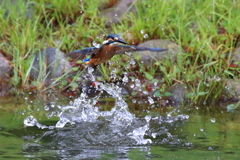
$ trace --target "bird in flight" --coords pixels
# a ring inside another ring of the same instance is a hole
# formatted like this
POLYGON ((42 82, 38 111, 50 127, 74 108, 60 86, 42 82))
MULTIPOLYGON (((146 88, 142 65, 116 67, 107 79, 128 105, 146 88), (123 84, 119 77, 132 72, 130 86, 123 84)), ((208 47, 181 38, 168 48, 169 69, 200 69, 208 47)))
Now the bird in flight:
POLYGON ((115 34, 109 34, 106 38, 106 39, 100 47, 88 47, 81 50, 77 50, 69 53, 67 53, 67 56, 75 60, 84 60, 82 61, 86 63, 85 64, 91 65, 94 67, 111 59, 114 55, 119 54, 123 54, 127 52, 147 51, 158 52, 166 51, 169 49, 152 48, 144 47, 140 47, 131 45, 127 45, 127 44, 119 35, 115 34), (91 58, 85 59, 89 54, 91 58))

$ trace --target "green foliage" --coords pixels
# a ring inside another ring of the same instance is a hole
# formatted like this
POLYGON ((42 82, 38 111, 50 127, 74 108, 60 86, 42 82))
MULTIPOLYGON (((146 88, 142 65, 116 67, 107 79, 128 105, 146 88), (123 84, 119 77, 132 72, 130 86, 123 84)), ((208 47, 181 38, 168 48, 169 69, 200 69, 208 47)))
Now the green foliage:
POLYGON ((229 104, 227 107, 227 111, 230 112, 234 112, 238 107, 239 109, 240 102, 233 104, 229 104))
MULTIPOLYGON (((239 68, 229 68, 233 48, 236 47, 236 42, 240 32, 240 15, 239 13, 240 5, 238 1, 228 1, 224 0, 220 1, 164 0, 154 0, 152 1, 140 0, 130 6, 136 7, 136 13, 126 13, 120 24, 115 24, 108 28, 105 27, 104 18, 100 13, 98 8, 103 2, 98 0, 86 1, 74 0, 70 1, 64 0, 21 0, 17 1, 7 1, 1 2, 0 9, 0 48, 12 58, 13 74, 11 81, 15 86, 21 88, 30 84, 29 78, 30 68, 33 62, 34 54, 40 50, 47 47, 56 47, 65 52, 68 52, 86 47, 92 46, 92 40, 102 44, 103 36, 112 32, 119 34, 122 33, 123 38, 128 40, 130 44, 136 44, 151 39, 167 39, 176 43, 181 47, 177 54, 177 61, 173 62, 168 60, 155 61, 147 67, 141 63, 141 58, 134 56, 115 56, 112 60, 110 66, 101 65, 102 72, 106 81, 110 79, 110 74, 113 69, 116 69, 116 79, 125 73, 134 72, 134 76, 141 76, 150 81, 154 80, 158 75, 164 78, 159 80, 164 88, 155 94, 165 96, 165 89, 177 82, 186 84, 188 91, 187 97, 194 103, 199 103, 211 101, 218 98, 224 85, 224 79, 230 77, 239 78, 239 68), (129 60, 134 58, 136 65, 129 64, 129 60), (131 34, 130 38, 125 35, 131 34)), ((66 84, 65 75, 56 79, 55 87, 59 83, 63 88, 66 84)), ((40 85, 40 79, 45 79, 43 75, 38 81, 33 83, 40 85)), ((69 86, 76 88, 76 83, 73 81, 69 86)))

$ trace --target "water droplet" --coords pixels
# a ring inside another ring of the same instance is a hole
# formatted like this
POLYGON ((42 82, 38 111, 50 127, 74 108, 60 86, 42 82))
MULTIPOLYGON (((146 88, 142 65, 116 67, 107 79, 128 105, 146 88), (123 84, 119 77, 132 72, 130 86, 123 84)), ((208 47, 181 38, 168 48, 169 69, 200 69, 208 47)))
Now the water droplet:
POLYGON ((208 147, 208 150, 211 151, 214 149, 212 147, 208 147))
POLYGON ((156 138, 157 134, 158 133, 153 133, 150 135, 154 138, 156 138))
POLYGON ((143 91, 144 96, 145 95, 148 95, 148 92, 147 91, 143 91))
POLYGON ((94 47, 99 48, 100 46, 101 45, 95 42, 97 41, 93 41, 92 44, 94 47))
POLYGON ((227 85, 226 84, 225 89, 229 90, 230 88, 231 87, 227 85))
POLYGON ((125 74, 124 76, 125 77, 121 80, 126 83, 128 82, 128 78, 125 74))
POLYGON ((132 65, 135 65, 137 63, 132 59, 128 62, 132 65))
POLYGON ((57 122, 56 127, 57 128, 62 128, 67 124, 65 123, 71 122, 66 118, 62 118, 57 122))
POLYGON ((140 33, 143 34, 144 34, 144 30, 141 30, 140 33))
POLYGON ((220 81, 221 79, 218 75, 214 75, 214 78, 216 81, 220 81))
POLYGON ((149 37, 148 34, 144 34, 144 36, 143 36, 145 39, 149 37))
POLYGON ((148 123, 151 119, 151 116, 150 115, 146 115, 145 118, 145 119, 148 123))
POLYGON ((150 97, 148 97, 148 100, 149 104, 153 104, 154 102, 154 100, 150 97))
POLYGON ((27 126, 36 126, 34 125, 38 122, 37 121, 33 116, 30 116, 24 119, 24 125, 27 126))
POLYGON ((141 86, 141 83, 139 79, 135 79, 135 84, 137 87, 141 86))
POLYGON ((119 16, 117 15, 119 14, 115 14, 115 17, 119 16))
POLYGON ((200 128, 200 131, 204 131, 204 129, 202 128, 200 128))
POLYGON ((134 88, 134 86, 136 85, 132 84, 131 83, 130 88, 134 88))
POLYGON ((130 64, 128 64, 125 68, 125 69, 129 69, 130 68, 130 64))
POLYGON ((188 142, 184 144, 187 146, 192 146, 192 143, 188 142))
POLYGON ((44 108, 45 111, 48 111, 49 109, 48 105, 47 107, 46 105, 44 108))
POLYGON ((216 119, 215 118, 211 118, 211 122, 214 123, 216 122, 216 119))

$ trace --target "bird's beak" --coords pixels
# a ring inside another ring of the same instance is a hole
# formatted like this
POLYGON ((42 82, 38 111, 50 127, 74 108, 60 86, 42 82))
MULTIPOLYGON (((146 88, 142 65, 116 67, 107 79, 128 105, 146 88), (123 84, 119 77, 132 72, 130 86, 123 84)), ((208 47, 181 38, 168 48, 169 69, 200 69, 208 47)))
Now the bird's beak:
POLYGON ((118 38, 120 39, 114 41, 124 44, 127 44, 127 42, 126 42, 122 39, 118 38))

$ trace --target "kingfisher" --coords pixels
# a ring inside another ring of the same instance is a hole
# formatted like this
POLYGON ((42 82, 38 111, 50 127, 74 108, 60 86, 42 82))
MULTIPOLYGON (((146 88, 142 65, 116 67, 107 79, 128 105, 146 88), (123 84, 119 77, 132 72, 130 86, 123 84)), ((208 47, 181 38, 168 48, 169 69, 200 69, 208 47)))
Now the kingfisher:
POLYGON ((81 50, 78 50, 68 53, 67 56, 75 60, 83 60, 84 63, 88 65, 92 65, 94 67, 111 59, 114 55, 119 54, 123 54, 127 52, 146 51, 158 52, 167 51, 168 49, 153 48, 143 47, 139 47, 131 45, 127 45, 127 44, 119 35, 115 34, 109 34, 103 42, 101 46, 99 47, 88 47, 81 50), (86 59, 84 58, 89 55, 90 55, 90 58, 86 59))

